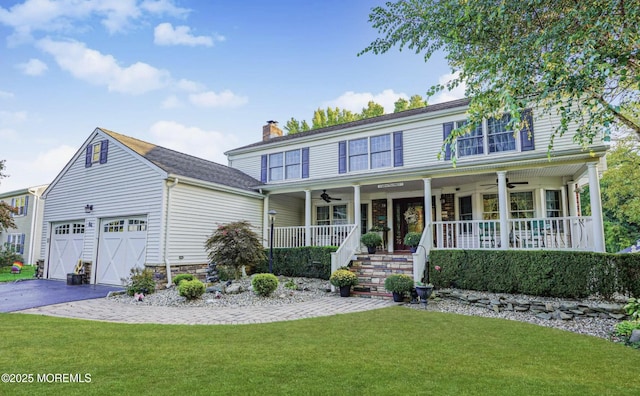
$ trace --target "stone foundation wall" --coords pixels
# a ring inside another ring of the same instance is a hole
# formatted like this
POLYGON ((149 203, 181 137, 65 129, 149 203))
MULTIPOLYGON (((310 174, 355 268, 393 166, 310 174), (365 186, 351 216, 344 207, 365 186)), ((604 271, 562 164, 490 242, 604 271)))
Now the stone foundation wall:
MULTIPOLYGON (((171 265, 171 271, 172 279, 179 274, 192 274, 198 279, 204 282, 206 280, 208 264, 204 263, 202 264, 176 265, 171 265)), ((166 266, 162 265, 160 266, 148 266, 146 267, 154 272, 154 278, 158 289, 166 289, 167 279, 166 266)))
POLYGON ((533 299, 509 298, 488 299, 470 294, 466 294, 455 291, 443 290, 438 290, 436 293, 438 297, 445 299, 455 300, 461 303, 481 307, 492 310, 496 312, 506 311, 527 312, 534 314, 541 319, 549 319, 570 320, 580 317, 595 317, 608 319, 623 320, 631 319, 625 313, 623 304, 598 302, 588 303, 571 301, 551 302, 533 299))

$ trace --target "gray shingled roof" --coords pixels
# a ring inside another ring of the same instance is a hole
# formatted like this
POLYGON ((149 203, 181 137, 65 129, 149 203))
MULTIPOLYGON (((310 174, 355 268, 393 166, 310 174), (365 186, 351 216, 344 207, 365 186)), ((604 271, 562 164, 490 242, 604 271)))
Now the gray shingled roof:
POLYGON ((363 125, 371 124, 384 121, 396 119, 448 109, 467 106, 471 100, 465 98, 452 101, 430 105, 425 107, 403 111, 402 112, 386 114, 381 116, 364 119, 343 124, 326 127, 273 138, 266 141, 261 141, 234 149, 228 151, 227 153, 232 153, 238 150, 261 146, 267 144, 279 143, 314 135, 331 132, 363 125))
POLYGON ((103 128, 98 128, 103 132, 115 139, 160 168, 170 174, 187 177, 213 183, 240 189, 252 191, 256 191, 256 187, 262 184, 261 182, 236 169, 210 161, 149 143, 141 140, 117 133, 103 128))

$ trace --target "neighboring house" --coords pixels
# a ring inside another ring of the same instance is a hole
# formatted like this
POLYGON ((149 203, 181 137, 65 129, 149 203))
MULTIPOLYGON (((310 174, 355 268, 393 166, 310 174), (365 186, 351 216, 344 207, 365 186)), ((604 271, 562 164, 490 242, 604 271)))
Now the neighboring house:
POLYGON ((469 100, 463 99, 325 128, 283 136, 273 121, 264 127, 263 141, 228 151, 229 165, 261 181, 265 200, 263 211, 266 225, 269 209, 277 212, 274 246, 341 245, 334 267, 348 263, 359 246, 359 235, 375 226, 388 227, 386 250, 390 252, 407 250, 402 237, 410 231, 423 233, 420 249, 414 259, 414 276, 417 280, 424 267, 426 255, 432 249, 553 249, 605 251, 599 187, 599 173, 605 165, 604 156, 609 146, 596 143, 584 150, 572 141, 573 129, 563 136, 555 136, 553 151, 548 152, 548 142, 559 121, 558 117, 542 116, 534 109, 525 112, 530 127, 515 133, 505 127, 509 116, 487 120, 471 134, 457 140, 455 150, 450 147, 438 158, 444 140, 454 128, 465 122, 469 100), (586 177, 590 188, 593 217, 580 217, 576 182, 586 177), (452 152, 458 153, 454 166, 452 152))
POLYGON ((453 129, 466 121, 467 100, 459 100, 286 136, 272 120, 263 127, 263 141, 228 151, 228 167, 169 150, 100 128, 96 129, 45 192, 43 257, 47 260, 45 277, 62 280, 79 259, 92 263, 91 283, 119 284, 133 266, 148 266, 160 274, 182 271, 189 266, 202 268, 208 261, 202 244, 218 224, 244 219, 262 229, 266 247, 270 224, 274 224, 273 247, 339 245, 332 259, 332 269, 348 264, 360 247, 359 236, 371 228, 386 229, 386 252, 408 251, 402 240, 407 232, 422 233, 420 246, 413 258, 413 278, 420 279, 430 249, 547 249, 605 251, 598 174, 604 169, 607 145, 596 143, 583 150, 572 141, 573 130, 555 138, 551 154, 546 147, 559 119, 540 115, 535 109, 525 112, 530 127, 515 133, 507 129, 508 116, 486 120, 470 135, 459 139, 438 158, 444 140, 453 129), (588 179, 592 216, 580 216, 577 184, 588 179))
MULTIPOLYGON (((129 276, 131 268, 148 266, 163 277, 170 266, 185 266, 206 263, 208 258, 203 245, 219 224, 242 219, 261 226, 263 196, 253 189, 260 182, 237 170, 161 147, 97 127, 44 193, 44 219, 42 253, 46 259, 44 276, 51 279, 66 279, 80 259, 87 262, 91 283, 110 284, 122 284, 121 279, 129 276)), ((170 270, 166 281, 171 282, 170 270)))
POLYGON ((637 240, 635 244, 620 251, 617 253, 640 253, 640 240, 637 240))
POLYGON ((36 261, 41 258, 40 251, 43 213, 41 196, 47 185, 42 185, 0 194, 0 200, 8 204, 17 209, 17 213, 11 215, 17 228, 11 229, 0 230, 0 243, 2 243, 4 248, 8 247, 22 255, 25 264, 36 264, 36 261))

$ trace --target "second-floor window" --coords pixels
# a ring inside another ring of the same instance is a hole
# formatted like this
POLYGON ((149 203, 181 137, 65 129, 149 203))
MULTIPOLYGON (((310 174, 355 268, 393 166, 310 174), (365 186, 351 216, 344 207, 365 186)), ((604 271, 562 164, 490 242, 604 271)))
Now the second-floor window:
POLYGON ((338 142, 339 163, 339 173, 342 173, 382 168, 403 166, 403 137, 402 132, 394 132, 394 133, 361 138, 338 142))
POLYGON ((274 181, 305 178, 309 178, 309 148, 303 148, 288 151, 262 155, 261 166, 261 181, 264 183, 274 181))
POLYGON ((24 216, 27 214, 28 204, 28 196, 21 196, 23 197, 19 197, 12 199, 12 206, 16 208, 17 211, 13 214, 11 215, 16 216, 24 216))
POLYGON ((85 163, 85 167, 88 168, 95 164, 103 164, 107 163, 108 149, 109 140, 103 140, 92 144, 89 144, 86 148, 85 163))
MULTIPOLYGON (((511 117, 508 113, 498 118, 491 118, 484 121, 483 123, 467 134, 460 136, 456 139, 455 155, 459 158, 478 155, 499 153, 511 151, 527 151, 534 150, 533 122, 531 110, 526 110, 521 113, 527 126, 517 133, 508 127, 511 117)), ((465 119, 459 121, 443 123, 443 139, 447 139, 453 130, 465 125, 467 122, 465 119)), ((450 160, 452 155, 452 150, 449 144, 445 149, 445 160, 450 160)))

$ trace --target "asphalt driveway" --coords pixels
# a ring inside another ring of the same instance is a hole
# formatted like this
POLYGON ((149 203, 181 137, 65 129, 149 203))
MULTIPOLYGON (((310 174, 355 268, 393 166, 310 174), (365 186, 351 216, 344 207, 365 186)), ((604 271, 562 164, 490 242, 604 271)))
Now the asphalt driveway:
POLYGON ((0 283, 0 312, 12 312, 32 308, 67 302, 100 298, 106 297, 110 291, 120 291, 124 288, 116 286, 94 285, 67 285, 65 281, 45 280, 34 280, 0 283))

